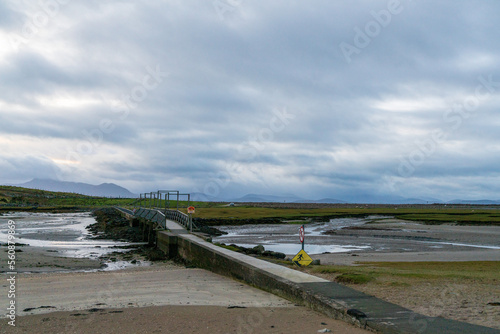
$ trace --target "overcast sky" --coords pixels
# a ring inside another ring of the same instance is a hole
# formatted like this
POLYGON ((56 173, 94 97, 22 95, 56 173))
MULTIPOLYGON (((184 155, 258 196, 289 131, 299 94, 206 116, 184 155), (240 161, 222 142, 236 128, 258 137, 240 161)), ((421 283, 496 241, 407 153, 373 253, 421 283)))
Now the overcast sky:
POLYGON ((272 194, 293 194, 312 199, 328 197, 348 199, 359 195, 478 199, 500 199, 500 1, 404 0, 376 1, 214 0, 194 1, 169 0, 57 0, 27 1, 1 0, 0 9, 0 183, 22 183, 35 177, 93 183, 114 182, 136 193, 164 188, 222 196, 239 196, 249 193, 272 194))

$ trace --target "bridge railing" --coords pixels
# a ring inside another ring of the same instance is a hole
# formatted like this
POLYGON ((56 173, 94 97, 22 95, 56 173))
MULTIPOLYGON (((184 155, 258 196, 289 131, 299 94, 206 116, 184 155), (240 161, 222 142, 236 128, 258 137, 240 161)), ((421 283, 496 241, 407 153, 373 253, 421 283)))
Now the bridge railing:
MULTIPOLYGON (((191 229, 190 219, 189 215, 177 210, 166 210, 158 209, 140 208, 135 211, 134 216, 142 218, 155 222, 164 229, 166 229, 166 219, 174 221, 178 223, 187 229, 191 229)), ((193 227, 196 228, 194 225, 193 223, 193 227)))
POLYGON ((145 208, 139 208, 134 212, 134 216, 136 217, 143 218, 150 221, 155 222, 161 227, 161 228, 166 229, 166 218, 164 213, 158 210, 151 209, 145 208))
POLYGON ((191 228, 190 227, 190 220, 189 215, 177 210, 170 210, 166 209, 168 210, 163 210, 166 219, 172 220, 179 223, 187 229, 191 228))
POLYGON ((177 222, 188 230, 196 227, 192 222, 191 216, 179 210, 180 198, 182 196, 187 197, 188 206, 190 206, 190 202, 191 196, 188 194, 181 193, 177 190, 158 190, 157 192, 153 192, 140 194, 140 197, 133 203, 138 207, 134 210, 136 216, 158 223, 159 226, 166 228, 166 220, 171 220, 177 222), (170 209, 169 207, 171 199, 171 194, 174 201, 176 201, 176 209, 170 209))

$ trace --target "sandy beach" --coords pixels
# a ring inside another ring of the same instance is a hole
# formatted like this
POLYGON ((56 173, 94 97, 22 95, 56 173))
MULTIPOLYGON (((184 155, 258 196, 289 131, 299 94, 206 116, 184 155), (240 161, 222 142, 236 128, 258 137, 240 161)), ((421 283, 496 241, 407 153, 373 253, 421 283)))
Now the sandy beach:
MULTIPOLYGON (((16 271, 20 273, 39 272, 81 271, 86 270, 96 270, 104 267, 101 261, 91 258, 78 258, 61 256, 58 250, 41 247, 25 246, 16 247, 16 271)), ((0 261, 0 272, 5 272, 9 271, 7 267, 8 265, 7 261, 0 261)))
POLYGON ((8 318, 0 319, 0 333, 87 333, 91 332, 110 333, 266 333, 315 333, 326 328, 336 333, 359 334, 368 332, 294 304, 281 298, 238 282, 201 269, 189 268, 170 262, 116 271, 93 272, 18 274, 17 293, 18 312, 15 327, 7 325, 8 318))
POLYGON ((55 312, 47 314, 20 317, 15 328, 6 328, 3 323, 0 328, 0 333, 34 333, 47 334, 92 333, 126 334, 153 333, 200 334, 215 333, 225 334, 234 333, 240 333, 244 334, 257 333, 315 334, 326 328, 337 334, 362 334, 371 332, 354 327, 340 321, 336 321, 303 307, 273 308, 232 308, 217 306, 157 306, 151 307, 113 309, 91 310, 84 312, 55 312))
POLYGON ((491 261, 500 261, 500 251, 496 250, 487 250, 482 250, 455 251, 423 252, 363 252, 347 253, 321 254, 313 255, 312 259, 319 259, 323 265, 357 265, 358 263, 375 262, 418 262, 437 261, 444 262, 491 261))
MULTIPOLYGON (((379 221, 363 225, 358 228, 348 228, 335 231, 334 237, 350 240, 367 241, 379 247, 379 251, 359 251, 344 253, 316 254, 311 257, 320 260, 323 265, 355 266, 377 262, 449 262, 492 261, 500 264, 500 226, 459 226, 450 224, 436 225, 428 225, 394 219, 384 219, 379 221)), ((402 306, 428 316, 438 316, 494 328, 500 329, 500 306, 496 306, 500 301, 500 285, 477 280, 473 282, 457 280, 434 280, 402 279, 398 282, 381 280, 360 285, 349 285, 356 289, 402 306)), ((332 275, 318 275, 331 280, 335 279, 332 275)))
MULTIPOLYGON (((324 327, 340 333, 361 333, 360 329, 338 322, 277 297, 203 270, 189 268, 170 262, 157 262, 150 266, 139 266, 146 263, 145 258, 136 252, 111 255, 118 261, 135 259, 139 265, 124 270, 104 271, 104 260, 93 257, 66 257, 60 249, 48 247, 18 246, 16 256, 16 269, 18 273, 18 315, 16 328, 5 327, 6 319, 2 319, 1 333, 24 333, 36 328, 39 333, 55 333, 99 331, 109 333, 130 333, 171 331, 177 333, 315 333, 324 327)), ((384 219, 358 226, 333 230, 330 235, 318 236, 321 242, 345 244, 370 244, 372 248, 335 253, 316 254, 311 256, 325 265, 357 266, 362 263, 379 262, 462 261, 500 261, 500 228, 480 226, 426 225, 392 219, 384 219)), ((500 329, 500 288, 483 282, 437 281, 413 281, 405 282, 379 281, 351 287, 429 316, 439 316, 500 329)), ((0 261, 0 272, 7 272, 7 261, 0 261)), ((331 280, 335 279, 334 275, 317 275, 331 280)), ((8 286, 2 283, 2 290, 8 286)))
MULTIPOLYGON (((483 250, 494 250, 499 255, 488 259, 500 260, 500 226, 461 226, 453 224, 430 225, 390 218, 372 216, 367 218, 344 218, 334 219, 329 222, 312 223, 305 226, 305 248, 308 254, 315 256, 322 254, 332 255, 341 254, 358 254, 406 253, 408 254, 425 252, 439 254, 443 252, 464 252, 483 250)), ((214 238, 214 241, 227 244, 233 243, 250 247, 261 243, 267 250, 282 252, 293 257, 301 248, 298 238, 298 226, 293 224, 276 224, 270 225, 217 226, 229 234, 214 238)), ((321 258, 326 260, 328 256, 321 258)))
MULTIPOLYGON (((500 264, 500 226, 462 226, 454 224, 431 225, 391 218, 373 216, 369 219, 339 219, 332 223, 321 223, 306 225, 305 249, 313 259, 320 260, 321 265, 350 266, 357 266, 380 262, 462 262, 489 261, 500 264), (333 246, 353 247, 348 251, 335 248, 332 252, 313 253, 318 250, 327 249, 333 246)), ((442 277, 438 279, 403 278, 398 276, 397 279, 385 278, 362 284, 347 284, 353 288, 428 316, 441 316, 447 318, 500 329, 500 306, 496 306, 500 301, 500 288, 497 282, 478 279, 474 281, 442 277)), ((285 252, 290 259, 299 249, 296 226, 263 226, 254 225, 253 228, 245 227, 228 227, 229 235, 218 238, 229 242, 244 242, 250 246, 254 243, 261 243, 268 249, 286 244, 285 252)), ((322 274, 308 272, 333 281, 338 274, 322 274)))

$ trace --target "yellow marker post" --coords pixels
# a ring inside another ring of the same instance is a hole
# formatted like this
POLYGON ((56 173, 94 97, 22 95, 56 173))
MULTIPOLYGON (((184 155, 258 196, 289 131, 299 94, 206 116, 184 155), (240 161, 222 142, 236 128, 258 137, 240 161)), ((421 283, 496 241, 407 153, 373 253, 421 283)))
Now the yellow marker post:
POLYGON ((301 250, 292 260, 292 262, 299 266, 307 266, 314 260, 303 250, 301 250))

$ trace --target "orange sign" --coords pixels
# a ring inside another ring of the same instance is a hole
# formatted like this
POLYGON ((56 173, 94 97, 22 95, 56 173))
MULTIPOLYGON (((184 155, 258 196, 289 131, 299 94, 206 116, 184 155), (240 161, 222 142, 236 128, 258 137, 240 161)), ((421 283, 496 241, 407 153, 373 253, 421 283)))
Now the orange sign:
POLYGON ((195 207, 191 206, 187 208, 188 213, 190 214, 195 213, 195 207))

